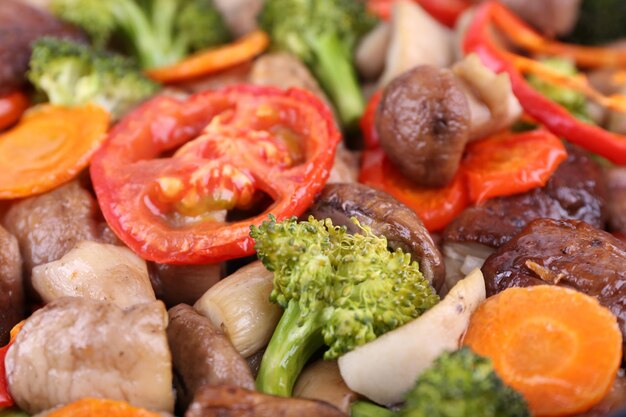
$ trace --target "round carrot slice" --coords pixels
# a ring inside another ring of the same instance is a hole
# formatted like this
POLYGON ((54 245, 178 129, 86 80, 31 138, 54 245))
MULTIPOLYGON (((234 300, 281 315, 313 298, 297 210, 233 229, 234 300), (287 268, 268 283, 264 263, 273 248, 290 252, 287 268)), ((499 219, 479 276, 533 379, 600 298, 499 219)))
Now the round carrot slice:
POLYGON ((10 199, 24 197, 47 191, 71 179, 87 166, 91 157, 105 138, 110 116, 108 112, 99 106, 91 105, 70 108, 51 105, 44 105, 25 114, 16 126, 0 135, 0 166, 2 170, 0 177, 0 199, 10 199))
POLYGON ((85 398, 74 402, 57 409, 46 416, 49 417, 83 417, 87 416, 92 417, 161 417, 159 414, 135 407, 125 402, 107 399, 85 398))
POLYGON ((593 298, 573 290, 555 286, 537 286, 526 288, 510 288, 490 298, 476 310, 471 319, 464 343, 477 353, 491 358, 497 372, 503 380, 524 395, 534 416, 559 416, 586 411, 601 400, 608 392, 616 376, 622 357, 622 340, 616 317, 593 298))

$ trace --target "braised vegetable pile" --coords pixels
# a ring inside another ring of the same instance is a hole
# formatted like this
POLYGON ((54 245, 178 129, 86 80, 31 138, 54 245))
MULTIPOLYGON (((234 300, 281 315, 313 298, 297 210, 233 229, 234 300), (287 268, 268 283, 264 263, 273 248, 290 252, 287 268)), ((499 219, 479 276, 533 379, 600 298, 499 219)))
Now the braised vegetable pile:
POLYGON ((0 417, 218 417, 490 417, 607 416, 626 407, 626 165, 626 52, 622 49, 624 7, 619 1, 599 0, 3 0, 0 5, 0 300, 0 417))

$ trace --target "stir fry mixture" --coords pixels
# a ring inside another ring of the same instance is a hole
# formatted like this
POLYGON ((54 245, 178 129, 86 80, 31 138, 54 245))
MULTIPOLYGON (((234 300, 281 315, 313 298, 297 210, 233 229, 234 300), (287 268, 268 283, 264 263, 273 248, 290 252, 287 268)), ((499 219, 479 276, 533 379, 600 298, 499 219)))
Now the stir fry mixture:
POLYGON ((601 417, 626 407, 626 376, 623 369, 626 328, 626 14, 626 2, 614 0, 0 0, 0 417, 341 417, 601 417))

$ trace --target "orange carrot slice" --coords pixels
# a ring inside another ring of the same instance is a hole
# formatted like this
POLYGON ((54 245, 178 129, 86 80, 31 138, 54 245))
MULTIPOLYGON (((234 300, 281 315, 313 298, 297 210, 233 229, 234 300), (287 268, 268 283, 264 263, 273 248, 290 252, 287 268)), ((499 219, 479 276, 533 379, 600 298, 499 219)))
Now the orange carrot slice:
POLYGON ((154 80, 163 83, 172 83, 186 80, 200 76, 207 75, 227 69, 246 62, 250 60, 265 50, 269 44, 269 37, 265 32, 259 31, 255 31, 232 43, 213 49, 201 51, 173 65, 146 70, 146 74, 154 80))
POLYGON ((490 298, 478 308, 472 317, 464 342, 477 353, 491 358, 497 372, 503 380, 524 395, 534 416, 560 416, 586 411, 601 400, 607 394, 614 381, 622 358, 622 339, 616 317, 595 299, 577 291, 557 286, 538 286, 526 288, 510 288, 490 298))
POLYGON ((64 406, 51 412, 47 417, 83 417, 87 416, 92 417, 161 417, 160 415, 141 408, 135 407, 125 402, 106 399, 86 398, 74 402, 64 406))
POLYGON ((10 199, 24 197, 47 191, 71 179, 87 166, 92 155, 103 141, 109 124, 109 113, 101 107, 93 105, 70 108, 51 105, 44 105, 25 114, 16 126, 0 135, 0 166, 2 170, 0 177, 0 199, 10 199))

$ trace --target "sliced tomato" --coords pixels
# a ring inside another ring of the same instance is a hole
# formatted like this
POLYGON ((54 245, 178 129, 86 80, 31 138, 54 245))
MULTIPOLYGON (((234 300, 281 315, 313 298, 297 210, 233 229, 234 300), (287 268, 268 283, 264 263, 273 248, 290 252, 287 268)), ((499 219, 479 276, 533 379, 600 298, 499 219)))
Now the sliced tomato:
POLYGON ((11 126, 17 122, 28 107, 29 103, 28 97, 22 91, 14 91, 6 95, 0 97, 0 131, 5 129, 11 126))
POLYGON ((429 231, 437 231, 442 229, 468 205, 467 193, 462 176, 459 172, 448 186, 441 188, 430 188, 420 187, 397 170, 386 156, 384 150, 380 149, 368 149, 363 152, 359 181, 363 183, 388 193, 415 211, 429 231))
POLYGON ((51 105, 44 105, 25 114, 16 126, 0 134, 0 166, 2 170, 0 177, 0 199, 11 199, 24 197, 50 190, 71 179, 87 166, 92 155, 104 140, 109 122, 109 113, 100 107, 93 105, 69 108, 51 105))
POLYGON ((271 212, 278 220, 301 214, 307 209, 324 186, 333 163, 335 150, 340 138, 329 109, 310 93, 296 89, 284 91, 272 87, 236 86, 217 91, 208 91, 194 95, 183 101, 163 96, 154 98, 127 116, 111 131, 108 141, 94 157, 91 167, 93 185, 105 218, 118 237, 137 253, 146 259, 162 263, 189 264, 218 262, 252 254, 254 241, 249 236, 250 224, 259 225, 271 212), (217 221, 212 215, 217 211, 227 209, 249 209, 257 200, 260 194, 274 201, 259 214, 243 220, 229 222, 217 221))
POLYGON ((467 178, 470 200, 475 203, 479 204, 492 197, 512 195, 528 191, 534 188, 544 186, 558 166, 567 156, 566 150, 560 139, 545 130, 536 130, 517 134, 506 133, 498 135, 469 144, 466 150, 466 155, 462 163, 463 170, 467 178))
POLYGON ((375 124, 375 118, 377 109, 382 97, 383 90, 377 90, 371 97, 360 120, 360 127, 364 140, 365 147, 369 149, 379 148, 380 144, 379 136, 375 124))

